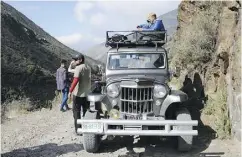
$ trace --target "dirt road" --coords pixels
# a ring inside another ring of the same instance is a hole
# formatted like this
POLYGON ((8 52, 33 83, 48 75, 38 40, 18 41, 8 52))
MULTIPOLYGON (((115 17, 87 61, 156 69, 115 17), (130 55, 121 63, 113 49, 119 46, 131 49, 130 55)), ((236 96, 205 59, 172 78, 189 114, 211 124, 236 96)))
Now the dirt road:
POLYGON ((240 143, 232 140, 223 140, 213 139, 213 134, 205 127, 201 129, 200 134, 195 140, 194 148, 188 153, 178 153, 174 147, 172 140, 168 140, 155 138, 138 138, 134 139, 129 137, 121 138, 116 137, 113 141, 104 140, 99 152, 95 154, 86 153, 83 148, 81 136, 76 136, 74 132, 73 123, 72 110, 64 113, 59 112, 57 105, 51 110, 45 109, 27 114, 14 117, 1 125, 2 138, 1 143, 1 155, 4 157, 55 157, 59 156, 64 157, 115 157, 178 157, 176 156, 185 157, 240 157, 240 143))

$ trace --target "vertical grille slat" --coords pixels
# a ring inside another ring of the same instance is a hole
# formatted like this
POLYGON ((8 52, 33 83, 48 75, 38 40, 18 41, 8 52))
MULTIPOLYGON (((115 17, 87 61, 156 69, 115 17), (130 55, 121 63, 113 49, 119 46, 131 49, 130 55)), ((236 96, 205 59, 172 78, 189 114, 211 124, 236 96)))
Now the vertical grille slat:
POLYGON ((132 100, 134 100, 134 89, 132 87, 132 100))
POLYGON ((153 94, 153 88, 151 87, 134 88, 126 87, 122 87, 121 92, 121 112, 133 113, 137 114, 142 113, 146 113, 153 112, 153 97, 152 92, 153 94))
MULTIPOLYGON (((139 103, 135 102, 136 106, 135 105, 136 109, 136 115, 138 112, 138 105, 137 104, 139 103)), ((138 100, 138 89, 136 89, 136 100, 138 100)))
POLYGON ((134 110, 134 102, 132 102, 132 111, 131 111, 133 114, 134 110))
POLYGON ((142 100, 145 100, 145 89, 143 89, 143 91, 142 96, 143 94, 142 100))
POLYGON ((148 91, 147 95, 147 99, 150 100, 150 96, 149 98, 150 94, 150 88, 148 88, 148 90, 146 91, 148 91))
POLYGON ((141 93, 141 89, 139 89, 139 91, 140 99, 138 100, 141 100, 141 96, 142 98, 141 93))
POLYGON ((130 102, 128 102, 128 113, 130 113, 130 102))

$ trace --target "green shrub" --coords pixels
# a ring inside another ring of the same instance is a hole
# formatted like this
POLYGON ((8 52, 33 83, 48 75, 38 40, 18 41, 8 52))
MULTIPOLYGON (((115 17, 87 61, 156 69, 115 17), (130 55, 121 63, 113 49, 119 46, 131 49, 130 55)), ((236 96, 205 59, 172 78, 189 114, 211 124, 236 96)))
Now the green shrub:
POLYGON ((35 69, 35 65, 31 64, 28 64, 27 67, 27 72, 28 74, 32 74, 33 73, 35 69))

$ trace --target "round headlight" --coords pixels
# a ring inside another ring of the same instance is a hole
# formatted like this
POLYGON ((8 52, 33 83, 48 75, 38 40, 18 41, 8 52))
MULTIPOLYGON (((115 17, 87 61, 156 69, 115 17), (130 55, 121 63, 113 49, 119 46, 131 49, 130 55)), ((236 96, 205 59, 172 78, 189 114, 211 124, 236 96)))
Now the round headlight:
POLYGON ((166 87, 162 85, 155 85, 154 88, 154 96, 158 98, 164 98, 166 96, 167 92, 166 87))
POLYGON ((119 89, 117 85, 113 84, 109 85, 107 88, 107 92, 108 96, 112 97, 113 98, 117 97, 119 94, 119 89))

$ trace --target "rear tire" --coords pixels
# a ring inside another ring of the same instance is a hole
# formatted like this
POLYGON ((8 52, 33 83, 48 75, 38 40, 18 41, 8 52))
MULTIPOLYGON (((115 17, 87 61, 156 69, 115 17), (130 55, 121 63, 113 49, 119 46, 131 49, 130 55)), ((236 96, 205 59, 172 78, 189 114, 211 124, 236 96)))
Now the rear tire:
MULTIPOLYGON (((83 145, 85 150, 90 153, 94 153, 97 152, 100 146, 101 140, 101 136, 96 134, 84 133, 83 134, 83 145)), ((99 119, 98 113, 97 112, 93 112, 87 111, 85 115, 84 119, 88 119, 90 120, 95 119, 99 119)))
MULTIPOLYGON (((193 140, 193 136, 191 135, 181 135, 183 136, 178 136, 177 139, 177 147, 178 151, 180 151, 184 152, 188 151, 192 148, 193 140)), ((190 113, 186 108, 181 108, 183 109, 179 109, 176 113, 176 120, 181 121, 188 121, 192 120, 190 113)), ((193 126, 175 126, 174 129, 179 130, 193 130, 193 126)))

